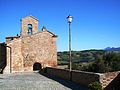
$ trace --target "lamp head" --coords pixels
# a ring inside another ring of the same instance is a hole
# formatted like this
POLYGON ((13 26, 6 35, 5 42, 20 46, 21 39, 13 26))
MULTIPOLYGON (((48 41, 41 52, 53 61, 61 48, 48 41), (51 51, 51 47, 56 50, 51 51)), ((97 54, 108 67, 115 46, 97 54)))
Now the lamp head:
POLYGON ((67 18, 69 24, 70 23, 71 23, 73 18, 70 14, 67 18))

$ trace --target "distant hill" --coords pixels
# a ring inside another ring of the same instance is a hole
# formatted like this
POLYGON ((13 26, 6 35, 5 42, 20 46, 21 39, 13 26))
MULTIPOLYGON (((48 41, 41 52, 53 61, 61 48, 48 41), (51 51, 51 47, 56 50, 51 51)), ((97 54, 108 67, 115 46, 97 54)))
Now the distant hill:
POLYGON ((114 48, 116 47, 108 47, 103 50, 108 51, 120 51, 120 47, 114 48))
MULTIPOLYGON (((116 48, 112 47, 113 48, 110 47, 108 47, 102 50, 95 50, 95 49, 80 51, 72 51, 72 62, 76 63, 85 62, 89 62, 97 60, 102 59, 103 55, 107 52, 111 52, 112 51, 116 52, 120 52, 120 47, 116 48)), ((58 64, 67 64, 69 61, 69 51, 62 51, 64 52, 59 52, 57 53, 58 57, 58 64)))
MULTIPOLYGON (((89 62, 94 61, 100 59, 101 59, 105 52, 104 50, 85 50, 83 51, 72 51, 72 62, 76 63, 83 62, 89 62)), ((57 56, 58 54, 58 64, 67 64, 69 61, 69 52, 67 51, 63 51, 65 52, 58 52, 57 56)))
MULTIPOLYGON (((76 63, 85 62, 89 62, 97 60, 102 58, 105 53, 108 52, 112 52, 110 51, 115 52, 120 52, 120 47, 115 48, 115 47, 110 48, 112 47, 108 47, 102 50, 98 50, 94 49, 81 51, 72 51, 72 62, 76 63)), ((62 51, 64 52, 59 52, 57 53, 58 59, 58 64, 67 64, 69 61, 69 51, 62 51)))

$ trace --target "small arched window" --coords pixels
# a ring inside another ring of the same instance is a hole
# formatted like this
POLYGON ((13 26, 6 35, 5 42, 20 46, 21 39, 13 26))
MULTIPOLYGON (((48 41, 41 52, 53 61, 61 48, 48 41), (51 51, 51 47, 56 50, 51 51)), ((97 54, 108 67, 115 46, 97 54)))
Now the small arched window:
POLYGON ((32 24, 28 24, 28 35, 32 35, 32 24))

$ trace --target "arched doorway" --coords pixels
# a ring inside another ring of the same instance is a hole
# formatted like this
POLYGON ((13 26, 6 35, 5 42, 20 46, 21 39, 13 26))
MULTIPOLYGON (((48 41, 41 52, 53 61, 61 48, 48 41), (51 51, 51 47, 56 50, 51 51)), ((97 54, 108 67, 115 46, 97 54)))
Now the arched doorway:
POLYGON ((37 62, 35 63, 34 63, 33 67, 33 71, 40 71, 42 68, 41 64, 37 62))

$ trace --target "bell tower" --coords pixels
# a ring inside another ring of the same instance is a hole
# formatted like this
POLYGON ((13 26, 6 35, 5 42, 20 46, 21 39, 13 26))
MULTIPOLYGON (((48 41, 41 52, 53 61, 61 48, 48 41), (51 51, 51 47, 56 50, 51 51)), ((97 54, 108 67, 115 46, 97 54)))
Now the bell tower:
POLYGON ((21 27, 21 32, 20 36, 28 36, 34 34, 38 32, 38 20, 32 16, 28 16, 24 18, 22 18, 21 23, 22 24, 21 27))

